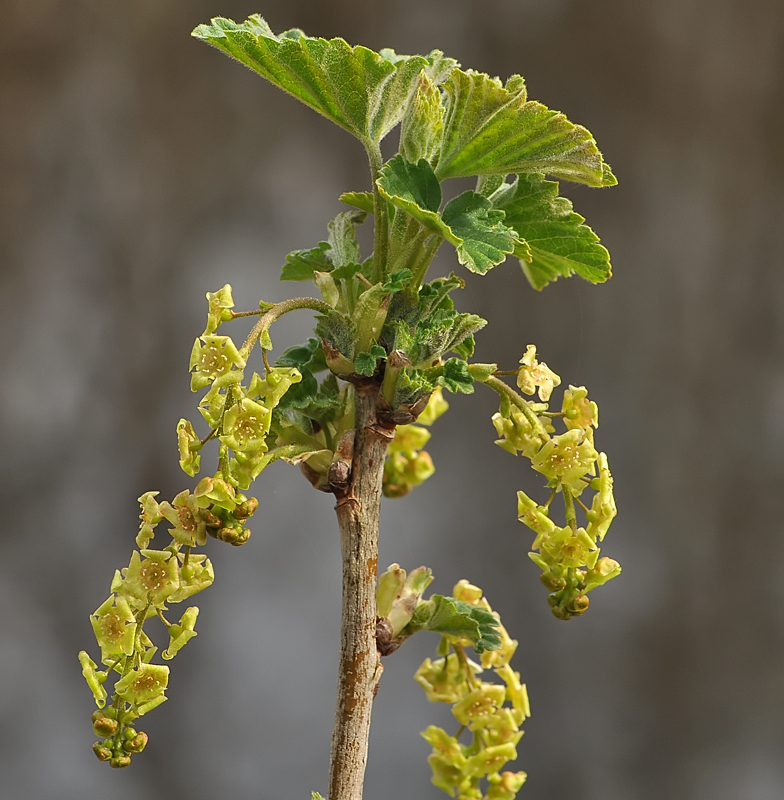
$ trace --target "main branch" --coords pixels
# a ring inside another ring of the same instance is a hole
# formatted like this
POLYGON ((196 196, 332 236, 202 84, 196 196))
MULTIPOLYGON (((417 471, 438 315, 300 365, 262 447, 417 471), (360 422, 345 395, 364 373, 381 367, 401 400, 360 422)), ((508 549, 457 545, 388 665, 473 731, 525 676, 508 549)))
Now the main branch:
POLYGON ((375 638, 379 515, 384 463, 387 449, 395 430, 380 423, 376 414, 378 383, 356 385, 356 431, 351 478, 346 494, 338 498, 336 511, 340 528, 343 563, 343 579, 341 645, 336 716, 332 742, 328 800, 361 800, 367 753, 372 703, 381 669, 375 638))

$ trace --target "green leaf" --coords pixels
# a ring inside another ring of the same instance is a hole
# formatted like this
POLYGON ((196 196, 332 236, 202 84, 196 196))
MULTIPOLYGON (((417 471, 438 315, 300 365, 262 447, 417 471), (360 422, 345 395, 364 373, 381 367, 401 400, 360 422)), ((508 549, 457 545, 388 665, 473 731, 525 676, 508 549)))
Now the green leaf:
POLYGON ((350 280, 355 275, 362 270, 362 265, 357 263, 349 263, 335 269, 329 274, 335 279, 350 280))
POLYGON ((402 120, 399 151, 409 162, 416 163, 422 158, 431 163, 439 151, 443 129, 444 108, 441 93, 437 85, 424 74, 421 74, 414 94, 410 100, 402 120))
POLYGON ((382 168, 377 184, 383 196, 396 207, 402 209, 425 227, 450 242, 457 250, 458 260, 473 272, 484 274, 493 266, 500 263, 520 245, 515 231, 503 225, 504 215, 493 208, 490 201, 472 191, 465 192, 447 204, 442 214, 437 213, 441 198, 440 186, 431 166, 424 158, 414 165, 398 154, 382 168))
POLYGON ((396 270, 389 275, 388 280, 382 287, 382 291, 389 293, 401 292, 406 286, 407 282, 412 278, 412 272, 408 268, 400 270, 396 270))
POLYGON ((374 201, 372 192, 348 192, 341 194, 339 198, 341 202, 359 209, 369 214, 374 214, 374 201))
POLYGON ((443 371, 436 381, 437 385, 443 386, 453 393, 459 393, 470 394, 474 392, 473 383, 473 378, 469 372, 467 363, 461 359, 457 358, 451 358, 443 364, 443 371))
POLYGON ((504 218, 497 210, 493 209, 489 200, 469 190, 450 201, 444 209, 442 216, 458 243, 452 241, 456 248, 459 262, 475 273, 484 274, 492 267, 503 262, 508 254, 516 251, 521 246, 515 231, 504 224, 504 218))
POLYGON ((282 269, 280 280, 312 280, 316 271, 330 271, 333 267, 330 257, 330 243, 321 241, 315 248, 294 251, 286 256, 286 262, 282 269))
POLYGON ((524 81, 518 76, 511 76, 505 85, 485 74, 454 69, 443 86, 448 96, 441 150, 436 172, 439 179, 478 175, 539 172, 593 186, 613 185, 616 181, 609 168, 604 162, 593 137, 585 128, 573 124, 562 114, 534 101, 528 101, 524 81))
POLYGON ((369 352, 362 352, 357 355, 354 360, 356 374, 368 376, 372 376, 375 372, 378 359, 386 356, 386 351, 381 347, 377 345, 372 345, 369 352))
POLYGON ((533 287, 538 290, 559 277, 576 273, 593 284, 605 281, 611 276, 610 255, 599 242, 599 237, 586 225, 583 217, 573 211, 571 201, 558 195, 558 183, 545 180, 541 172, 520 176, 511 184, 504 184, 491 197, 493 205, 506 213, 506 220, 529 245, 530 258, 521 260, 521 265, 533 287))
POLYGON ((464 359, 467 359, 473 356, 475 347, 475 340, 473 334, 469 334, 458 344, 454 345, 451 349, 459 356, 464 359))
POLYGON ((476 652, 480 654, 487 650, 494 650, 500 648, 501 640, 497 632, 498 622, 492 613, 451 597, 433 595, 429 600, 420 602, 415 610, 411 621, 400 633, 405 637, 421 630, 430 630, 455 639, 469 639, 476 652))
POLYGON ((402 155, 398 154, 385 164, 377 181, 380 189, 396 206, 406 211, 428 227, 440 232, 443 226, 437 213, 441 205, 442 195, 439 182, 430 164, 423 157, 416 164, 406 160, 402 155))
POLYGON ((409 97, 415 88, 421 70, 437 68, 436 64, 421 56, 397 57, 394 62, 363 46, 351 47, 341 38, 328 40, 306 36, 296 29, 276 37, 262 17, 255 14, 240 25, 222 17, 213 18, 210 25, 199 25, 191 34, 223 51, 354 135, 367 146, 377 144, 400 120, 409 97))
POLYGON ((353 211, 339 213, 328 225, 329 233, 328 241, 331 248, 331 259, 336 268, 361 263, 361 254, 357 243, 355 225, 364 222, 365 213, 353 211))

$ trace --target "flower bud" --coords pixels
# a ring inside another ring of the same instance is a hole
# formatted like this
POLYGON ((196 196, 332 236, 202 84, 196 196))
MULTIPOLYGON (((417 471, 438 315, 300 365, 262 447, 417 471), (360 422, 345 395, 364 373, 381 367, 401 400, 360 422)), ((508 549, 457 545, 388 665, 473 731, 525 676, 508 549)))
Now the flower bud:
POLYGON ((590 602, 589 598, 585 595, 580 594, 569 599, 566 604, 566 608, 574 615, 580 615, 586 611, 590 602))
POLYGON ((558 592, 567 586, 564 577, 558 576, 551 572, 545 572, 540 576, 540 580, 546 588, 553 592, 558 592))
POLYGON ((110 766, 114 768, 121 768, 129 766, 131 762, 130 756, 116 756, 112 758, 110 762, 110 766))
POLYGON ((95 742, 92 746, 93 751, 98 759, 101 761, 107 761, 111 759, 113 755, 112 751, 101 742, 95 742))
POLYGON ((143 751, 148 741, 148 736, 145 732, 140 732, 124 743, 124 748, 127 752, 138 753, 143 751))
POLYGON ((105 716, 102 712, 98 711, 93 714, 93 730, 97 736, 106 737, 114 736, 119 726, 117 721, 105 716))
POLYGON ((241 502, 234 511, 233 516, 239 520, 246 519, 252 516, 258 508, 259 502, 255 497, 250 497, 241 502))

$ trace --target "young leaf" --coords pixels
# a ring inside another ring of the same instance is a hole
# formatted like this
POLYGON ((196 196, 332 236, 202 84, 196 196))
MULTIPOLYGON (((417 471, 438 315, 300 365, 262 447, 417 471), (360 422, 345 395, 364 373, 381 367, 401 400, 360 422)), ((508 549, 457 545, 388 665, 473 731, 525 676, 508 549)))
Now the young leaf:
POLYGON ((436 379, 436 384, 443 386, 453 393, 459 393, 470 394, 474 392, 473 383, 473 378, 469 372, 467 363, 461 359, 457 358, 451 358, 442 365, 443 373, 436 379))
POLYGON ((340 195, 340 201, 370 214, 374 214, 374 201, 372 192, 347 192, 340 195))
POLYGON ((400 121, 405 105, 415 86, 422 68, 434 68, 429 59, 420 56, 398 57, 394 62, 367 48, 360 46, 351 47, 341 38, 328 40, 306 36, 299 31, 291 31, 276 37, 262 17, 254 15, 241 24, 219 17, 211 19, 212 25, 199 25, 191 34, 223 51, 354 135, 367 146, 376 144, 400 121))
POLYGON ((528 101, 524 81, 518 76, 512 76, 505 85, 485 74, 454 69, 443 86, 448 96, 442 145, 436 172, 439 179, 476 175, 541 172, 592 186, 609 186, 617 182, 603 159, 591 134, 585 128, 573 124, 562 114, 534 101, 528 101))
POLYGON ((316 247, 304 250, 296 250, 286 256, 286 261, 281 272, 280 280, 312 280, 316 271, 326 272, 331 270, 333 266, 330 257, 330 243, 321 241, 316 247))
POLYGON ((599 237, 586 225, 583 217, 573 211, 571 201, 558 195, 558 183, 545 180, 542 173, 522 174, 511 184, 504 184, 490 197, 494 207, 502 209, 506 214, 506 220, 529 245, 530 259, 521 259, 521 265, 533 287, 538 290, 559 277, 576 273, 593 284, 603 282, 611 276, 610 254, 599 242, 599 237))
POLYGON ((381 347, 377 345, 372 345, 369 352, 361 352, 354 358, 355 370, 357 374, 368 376, 372 376, 375 371, 378 358, 386 357, 386 351, 381 347))
POLYGON ((443 129, 444 108, 441 94, 437 85, 424 74, 421 74, 417 88, 409 103, 402 120, 399 151, 409 162, 416 163, 423 158, 431 163, 439 151, 443 129))
POLYGON ((430 599, 419 603, 409 624, 400 633, 405 637, 421 630, 430 630, 457 639, 468 639, 478 654, 500 648, 501 639, 497 632, 498 622, 492 613, 454 598, 434 594, 430 599))
POLYGON ((402 209, 425 227, 450 242, 457 250, 458 260, 473 272, 484 274, 493 266, 503 262, 507 255, 521 245, 515 232, 503 224, 503 217, 487 199, 471 191, 467 191, 447 204, 442 215, 438 213, 441 197, 440 186, 431 165, 423 158, 415 165, 398 155, 384 165, 377 183, 382 195, 396 207, 402 209))
POLYGON ((489 200, 469 190, 450 201, 443 210, 442 219, 459 243, 452 241, 456 248, 459 262, 475 273, 484 274, 492 267, 503 262, 507 254, 518 251, 523 243, 519 242, 515 230, 505 225, 503 216, 493 209, 489 200))
POLYGON ((357 243, 355 225, 364 222, 365 214, 361 212, 349 211, 338 214, 328 225, 329 233, 328 241, 331 248, 331 259, 336 268, 361 263, 361 254, 357 243))

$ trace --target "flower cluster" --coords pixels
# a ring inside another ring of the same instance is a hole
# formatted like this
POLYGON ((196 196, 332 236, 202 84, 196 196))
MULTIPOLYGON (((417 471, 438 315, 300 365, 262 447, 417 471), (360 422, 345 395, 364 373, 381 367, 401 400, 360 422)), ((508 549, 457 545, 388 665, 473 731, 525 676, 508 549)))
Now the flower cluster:
MULTIPOLYGON (((497 626, 501 639, 500 648, 483 652, 480 665, 469 659, 465 652, 466 641, 445 636, 440 649, 444 656, 434 661, 427 658, 415 674, 415 678, 425 691, 430 701, 452 703, 452 712, 460 727, 456 735, 451 735, 441 728, 431 724, 422 735, 434 750, 428 759, 433 772, 432 783, 459 800, 513 800, 526 778, 525 772, 502 771, 507 763, 517 758, 516 746, 523 734, 519 727, 530 714, 526 688, 520 681, 520 675, 511 668, 509 662, 517 646, 498 620, 497 626), (491 668, 504 684, 483 680, 480 676, 491 668), (460 738, 464 730, 472 734, 470 743, 461 743, 460 738)), ((461 580, 453 589, 454 599, 493 613, 480 588, 461 580)))
MULTIPOLYGON (((548 599, 554 615, 562 620, 583 614, 589 604, 587 593, 621 573, 620 565, 615 560, 600 556, 598 543, 602 541, 616 513, 612 479, 605 454, 597 452, 594 443, 594 429, 598 427, 598 408, 595 402, 589 401, 585 387, 570 386, 564 393, 560 412, 549 412, 547 402, 532 402, 503 393, 500 409, 492 421, 500 437, 496 444, 515 455, 520 453, 531 461, 533 469, 544 475, 552 494, 544 505, 538 504, 523 492, 518 492, 518 518, 536 534, 529 557, 543 570, 541 581, 551 592, 548 599), (565 507, 565 526, 558 526, 550 519, 550 505, 557 492, 562 494, 565 507), (580 499, 584 491, 589 488, 596 491, 589 507, 580 499), (553 422, 560 418, 567 430, 557 435, 553 422), (580 526, 577 522, 578 507, 585 513, 586 525, 580 526)), ((554 388, 561 384, 561 379, 544 364, 537 361, 535 346, 528 346, 517 374, 518 387, 529 395, 538 390, 540 400, 548 401, 554 388)))
POLYGON ((170 668, 151 662, 158 649, 142 627, 149 618, 156 617, 165 625, 169 636, 168 644, 161 654, 164 660, 171 660, 188 641, 196 635, 195 626, 199 611, 196 606, 188 607, 175 624, 166 619, 167 604, 179 603, 212 584, 214 577, 213 567, 206 555, 193 552, 192 548, 205 543, 207 533, 236 545, 247 541, 250 532, 242 525, 258 505, 256 500, 237 493, 229 483, 218 477, 202 479, 193 494, 186 490, 177 495, 171 503, 156 501, 157 492, 147 492, 139 498, 141 526, 136 540, 140 549, 133 552, 128 566, 116 572, 111 584, 111 594, 96 610, 90 619, 105 669, 100 670, 85 650, 78 654, 83 674, 100 710, 93 715, 93 729, 102 738, 93 748, 98 758, 118 768, 129 765, 132 752, 142 752, 148 737, 131 726, 133 722, 165 701, 170 668), (149 548, 157 526, 163 521, 169 522, 170 545, 160 550, 149 548), (104 685, 113 671, 120 675, 114 684, 112 704, 106 709, 107 693, 104 685))
POLYGON ((421 425, 430 425, 448 409, 448 404, 443 395, 441 387, 437 387, 430 396, 427 405, 417 420, 418 424, 397 425, 395 436, 388 449, 384 468, 383 483, 383 494, 388 497, 401 497, 410 492, 415 486, 419 485, 434 474, 435 468, 429 454, 422 449, 430 439, 431 434, 421 425))

